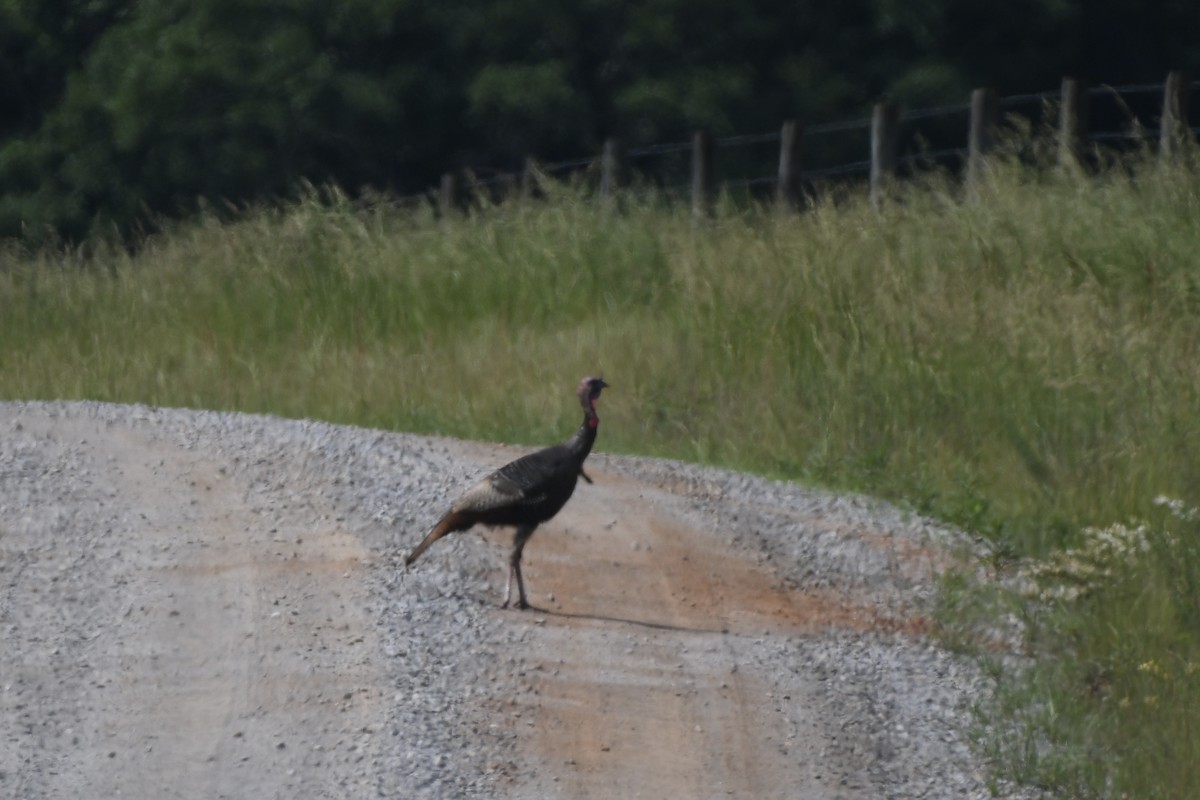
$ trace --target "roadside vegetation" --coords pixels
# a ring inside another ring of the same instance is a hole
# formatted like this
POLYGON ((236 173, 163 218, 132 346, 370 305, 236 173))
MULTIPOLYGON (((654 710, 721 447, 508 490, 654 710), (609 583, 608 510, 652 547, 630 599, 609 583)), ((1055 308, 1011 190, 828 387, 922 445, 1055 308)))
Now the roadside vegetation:
POLYGON ((418 432, 539 445, 563 438, 578 422, 571 392, 579 376, 599 370, 613 386, 601 403, 601 450, 688 459, 878 495, 975 532, 989 543, 988 571, 1003 580, 988 590, 961 575, 947 577, 942 627, 947 639, 977 650, 994 668, 1000 691, 981 712, 988 723, 981 745, 1002 773, 1072 797, 1182 797, 1199 784, 1200 704, 1200 461, 1200 172, 1134 158, 1086 176, 999 162, 972 196, 938 176, 904 186, 880 213, 854 192, 833 192, 798 217, 725 201, 711 222, 695 231, 685 209, 651 193, 630 193, 615 210, 556 184, 538 202, 497 206, 451 220, 316 190, 301 202, 171 225, 130 250, 93 241, 84 246, 0 251, 0 396, 10 399, 89 399, 270 413, 418 432), (1018 622, 1019 642, 1000 657, 986 639, 987 617, 1018 622))

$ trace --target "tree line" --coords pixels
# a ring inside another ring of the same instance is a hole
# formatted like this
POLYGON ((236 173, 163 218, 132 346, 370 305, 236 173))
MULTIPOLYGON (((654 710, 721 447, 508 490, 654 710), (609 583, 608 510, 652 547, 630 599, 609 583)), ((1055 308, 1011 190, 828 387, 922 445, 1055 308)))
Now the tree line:
POLYGON ((1098 82, 1158 81, 1169 68, 1200 69, 1200 5, 1166 0, 1017 0, 994 4, 885 0, 639 0, 495 0, 491 2, 392 0, 261 0, 160 0, 150 3, 131 0, 1 0, 0 16, 0 236, 78 240, 94 234, 130 233, 165 217, 289 196, 304 184, 336 184, 352 194, 365 191, 409 193, 429 188, 448 167, 511 171, 531 152, 549 160, 598 151, 610 136, 631 147, 687 137, 700 128, 717 136, 774 129, 782 118, 821 121, 862 114, 883 96, 912 107, 960 100, 980 84, 1008 94, 1043 88, 1067 73, 1098 82))

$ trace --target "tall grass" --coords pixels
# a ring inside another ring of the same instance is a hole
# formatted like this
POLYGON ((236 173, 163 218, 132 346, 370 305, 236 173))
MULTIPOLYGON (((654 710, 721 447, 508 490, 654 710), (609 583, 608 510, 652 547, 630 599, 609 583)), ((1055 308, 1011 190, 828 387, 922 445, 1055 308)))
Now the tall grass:
POLYGON ((1058 552, 1025 570, 1031 578, 1022 611, 1029 641, 1038 643, 1026 670, 998 672, 1000 690, 985 708, 989 715, 1005 721, 1006 726, 987 741, 987 748, 1010 776, 1076 797, 1193 798, 1200 783, 1200 723, 1195 714, 1200 705, 1200 513, 1172 501, 1173 507, 1135 525, 1119 524, 1087 531, 1081 546, 1058 552))
MULTIPOLYGON (((629 198, 619 214, 554 185, 546 202, 493 207, 471 217, 445 221, 379 204, 357 207, 332 191, 288 207, 252 210, 232 223, 198 220, 142 242, 135 253, 95 244, 86 256, 70 251, 6 252, 0 267, 0 397, 81 398, 267 412, 398 429, 537 444, 559 439, 576 424, 570 391, 581 374, 602 370, 613 387, 603 400, 601 448, 686 458, 879 494, 985 534, 1008 556, 1041 558, 1086 541, 1085 528, 1152 516, 1160 493, 1200 505, 1200 432, 1195 420, 1200 383, 1200 174, 1186 166, 1167 169, 1148 162, 1118 165, 1090 179, 1000 163, 970 200, 936 177, 910 186, 880 214, 855 195, 821 202, 801 217, 725 204, 711 226, 694 232, 685 211, 651 198, 629 198)), ((1112 645, 1097 629, 1126 630, 1090 606, 1071 605, 1051 625, 1076 660, 1112 645)), ((1078 689, 1081 671, 1024 672, 1009 699, 1037 697, 1030 676, 1061 695, 1078 689)), ((1197 634, 1148 602, 1139 609, 1188 642, 1197 634)), ((1151 730, 1185 732, 1157 722, 1170 708, 1138 706, 1151 730)), ((1023 768, 1054 784, 1050 761, 1030 758, 1023 768)), ((1085 704, 1077 706, 1089 726, 1118 724, 1085 704)), ((1059 739, 1077 741, 1077 729, 1064 725, 1059 739)))
POLYGON ((395 428, 536 443, 561 436, 575 414, 568 392, 582 372, 603 369, 615 388, 607 397, 604 448, 653 452, 880 493, 1011 542, 1016 551, 1037 553, 1065 542, 1080 528, 1142 513, 1160 492, 1191 500, 1200 472, 1193 415, 1200 386, 1200 273, 1193 267, 1200 239, 1196 181, 1192 172, 1110 174, 1098 181, 1038 179, 1014 166, 998 170, 986 195, 966 204, 943 184, 915 187, 881 216, 856 199, 822 205, 800 218, 728 208, 710 229, 694 234, 684 212, 652 203, 609 215, 566 190, 540 206, 501 206, 448 225, 381 205, 359 210, 335 195, 280 209, 254 211, 232 224, 203 221, 148 240, 133 256, 113 247, 81 261, 72 253, 7 254, 0 276, 0 395, 11 397, 91 398, 270 412, 395 428))

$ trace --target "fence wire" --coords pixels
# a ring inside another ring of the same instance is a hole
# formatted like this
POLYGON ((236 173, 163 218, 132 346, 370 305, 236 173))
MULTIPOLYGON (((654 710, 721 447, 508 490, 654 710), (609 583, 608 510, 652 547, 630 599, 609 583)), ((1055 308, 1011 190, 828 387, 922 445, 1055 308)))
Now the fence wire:
MULTIPOLYGON (((621 153, 624 163, 692 153, 694 144, 690 140, 643 145, 621 153)), ((901 112, 900 125, 957 117, 970 112, 970 102, 931 107, 901 112)), ((801 170, 801 179, 808 181, 869 173, 871 160, 865 159, 801 170)), ((860 118, 800 127, 802 140, 854 131, 870 131, 871 119, 860 118)), ((599 154, 543 163, 535 162, 537 171, 552 175, 597 169, 602 159, 599 154)), ((1164 91, 1165 83, 1114 85, 1103 84, 1086 87, 1088 97, 1112 96, 1119 99, 1124 96, 1164 91)), ((765 133, 732 135, 715 139, 716 147, 729 150, 779 143, 782 137, 779 131, 765 133)), ((955 158, 966 160, 966 145, 908 154, 898 159, 899 164, 908 167, 921 163, 942 162, 955 158)), ((1060 89, 1012 95, 998 98, 999 108, 1006 109, 1035 104, 1046 106, 1062 99, 1060 89)), ((1158 138, 1158 129, 1140 126, 1135 129, 1090 132, 1087 139, 1094 142, 1116 142, 1158 138)), ((491 189, 506 185, 514 185, 523 178, 522 171, 500 172, 483 179, 473 174, 464 187, 468 192, 491 189)), ((726 179, 721 185, 737 189, 754 189, 778 183, 778 176, 770 176, 726 179)), ((437 199, 437 188, 425 192, 396 198, 397 202, 419 203, 437 199)), ((687 189, 689 184, 663 184, 666 189, 687 189)), ((1189 84, 1192 89, 1200 88, 1200 79, 1189 84)), ((1192 127, 1192 135, 1200 135, 1200 127, 1192 127)))

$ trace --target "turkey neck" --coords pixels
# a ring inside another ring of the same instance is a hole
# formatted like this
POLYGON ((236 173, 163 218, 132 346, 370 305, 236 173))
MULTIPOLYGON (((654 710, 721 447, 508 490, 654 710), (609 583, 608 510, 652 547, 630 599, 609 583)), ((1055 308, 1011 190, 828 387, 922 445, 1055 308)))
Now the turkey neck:
POLYGON ((580 464, 585 460, 591 450, 596 438, 599 421, 593 403, 586 403, 584 407, 584 418, 579 428, 573 436, 567 443, 568 447, 577 458, 580 464))

